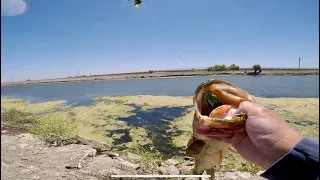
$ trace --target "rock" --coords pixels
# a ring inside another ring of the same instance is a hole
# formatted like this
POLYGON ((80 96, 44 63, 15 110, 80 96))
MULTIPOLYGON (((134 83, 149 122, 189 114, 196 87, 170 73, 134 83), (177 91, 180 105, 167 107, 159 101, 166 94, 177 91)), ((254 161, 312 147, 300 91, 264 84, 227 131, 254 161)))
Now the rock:
POLYGON ((239 172, 238 175, 239 177, 244 179, 248 179, 252 177, 251 173, 247 172, 239 172))
POLYGON ((169 165, 174 165, 174 166, 178 164, 179 162, 177 160, 173 159, 168 159, 165 163, 169 165))
POLYGON ((116 159, 122 162, 126 162, 125 161, 123 158, 119 157, 116 157, 113 159, 116 159))
POLYGON ((96 156, 97 151, 94 149, 86 151, 88 152, 88 157, 92 157, 96 156))
POLYGON ((163 175, 168 175, 169 174, 167 168, 165 166, 161 166, 157 169, 161 172, 159 173, 163 175))
POLYGON ((187 156, 183 159, 187 161, 192 161, 194 159, 191 157, 187 157, 187 156))
POLYGON ((178 168, 173 165, 170 166, 166 169, 168 169, 168 173, 171 175, 179 175, 180 173, 181 172, 177 169, 178 168))
POLYGON ((76 156, 75 158, 70 161, 72 162, 70 162, 66 165, 64 166, 68 169, 75 169, 73 168, 80 169, 82 166, 82 162, 85 158, 89 157, 93 157, 95 156, 97 151, 94 149, 89 149, 91 150, 87 150, 81 155, 76 156))
POLYGON ((140 166, 139 164, 135 164, 127 161, 122 161, 121 165, 121 169, 126 170, 137 170, 141 167, 140 166))
POLYGON ((112 152, 108 153, 108 156, 114 158, 115 157, 119 157, 119 154, 117 153, 112 152))
POLYGON ((162 175, 179 175, 180 173, 180 172, 177 168, 176 166, 172 165, 168 166, 160 166, 158 169, 162 175))
POLYGON ((141 157, 138 155, 128 152, 127 155, 127 159, 132 162, 135 163, 140 163, 140 161, 141 157))
POLYGON ((16 136, 20 139, 20 141, 26 140, 24 141, 34 141, 35 139, 33 135, 28 133, 24 133, 16 136))
POLYGON ((193 166, 194 164, 194 162, 190 161, 192 162, 186 162, 185 165, 188 166, 193 166))
POLYGON ((194 167, 192 166, 182 166, 178 169, 180 169, 181 174, 187 174, 191 173, 194 167))
POLYGON ((81 144, 93 146, 92 147, 98 151, 96 152, 99 152, 108 151, 112 149, 112 147, 108 144, 106 143, 93 140, 91 140, 81 136, 77 136, 77 140, 80 141, 81 144))
MULTIPOLYGON (((99 178, 99 173, 92 175, 98 171, 96 169, 109 171, 115 167, 112 166, 114 162, 109 162, 104 159, 93 166, 87 167, 98 157, 90 158, 90 162, 86 157, 82 161, 82 167, 78 170, 66 169, 64 165, 70 164, 76 160, 82 159, 86 153, 89 158, 95 156, 96 150, 89 145, 73 144, 65 146, 53 147, 49 147, 44 141, 40 140, 37 136, 29 134, 9 135, 3 134, 1 141, 1 179, 12 180, 37 179, 41 177, 40 179, 77 179, 81 180, 90 179, 90 177, 95 177, 98 179, 107 179, 111 176, 99 178), (85 171, 85 173, 79 173, 79 171, 85 171), (28 146, 24 146, 23 144, 28 144, 28 146), (15 146, 14 150, 10 149, 15 146), (106 161, 106 164, 101 163, 106 161)), ((71 165, 77 167, 77 163, 71 165)))
POLYGON ((220 179, 235 179, 239 180, 244 179, 256 179, 256 177, 253 177, 251 173, 247 172, 235 171, 233 172, 228 172, 220 174, 219 180, 220 179))
POLYGON ((228 179, 239 179, 239 177, 238 177, 236 172, 226 172, 223 178, 228 179))

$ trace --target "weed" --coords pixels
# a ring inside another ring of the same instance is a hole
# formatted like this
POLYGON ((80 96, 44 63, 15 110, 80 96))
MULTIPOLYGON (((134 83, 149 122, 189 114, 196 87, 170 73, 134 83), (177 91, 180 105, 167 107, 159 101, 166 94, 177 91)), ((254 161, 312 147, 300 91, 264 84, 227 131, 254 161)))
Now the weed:
POLYGON ((63 114, 57 114, 55 115, 49 114, 41 116, 38 117, 34 120, 32 128, 29 130, 33 133, 37 135, 40 135, 46 142, 51 143, 55 143, 53 142, 59 143, 63 140, 65 140, 73 137, 77 128, 77 126, 71 121, 69 117, 63 114))
POLYGON ((16 127, 19 128, 24 129, 26 130, 30 124, 31 124, 33 120, 32 116, 33 114, 29 112, 24 112, 20 111, 15 108, 12 108, 8 110, 4 110, 3 115, 4 120, 11 125, 16 127))

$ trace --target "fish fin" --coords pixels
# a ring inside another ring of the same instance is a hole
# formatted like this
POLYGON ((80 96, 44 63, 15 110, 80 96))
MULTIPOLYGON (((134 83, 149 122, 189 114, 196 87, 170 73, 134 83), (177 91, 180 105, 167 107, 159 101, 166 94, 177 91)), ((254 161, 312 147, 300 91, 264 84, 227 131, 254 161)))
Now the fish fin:
POLYGON ((186 151, 186 155, 190 157, 195 157, 196 155, 200 153, 204 146, 204 142, 200 140, 197 140, 197 139, 193 137, 189 140, 186 151))
POLYGON ((229 150, 231 152, 238 154, 238 152, 232 147, 230 147, 229 150))
POLYGON ((222 163, 223 157, 223 151, 221 150, 217 152, 218 156, 218 162, 216 163, 218 163, 216 167, 217 167, 217 170, 220 169, 222 163))

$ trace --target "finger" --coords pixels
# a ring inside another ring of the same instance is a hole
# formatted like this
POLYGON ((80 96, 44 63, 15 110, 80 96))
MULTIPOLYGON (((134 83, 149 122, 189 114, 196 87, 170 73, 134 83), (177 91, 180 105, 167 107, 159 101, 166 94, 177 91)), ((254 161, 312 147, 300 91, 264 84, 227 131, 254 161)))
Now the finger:
POLYGON ((225 138, 231 137, 235 134, 234 133, 230 133, 219 130, 211 130, 203 128, 199 126, 196 126, 195 129, 196 134, 202 135, 210 137, 227 137, 225 138))
POLYGON ((235 113, 237 114, 242 112, 243 113, 244 113, 249 116, 250 116, 254 115, 257 110, 261 108, 261 106, 255 103, 249 101, 245 101, 241 103, 240 104, 235 113))

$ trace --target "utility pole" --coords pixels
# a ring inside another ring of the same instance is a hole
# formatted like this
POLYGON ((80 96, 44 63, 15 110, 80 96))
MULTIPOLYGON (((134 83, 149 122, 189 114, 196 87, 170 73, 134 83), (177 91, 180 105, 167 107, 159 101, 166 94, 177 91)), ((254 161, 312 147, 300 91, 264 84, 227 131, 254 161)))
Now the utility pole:
POLYGON ((78 78, 79 76, 79 68, 78 70, 78 78))
POLYGON ((300 64, 301 58, 299 56, 299 71, 300 69, 300 64))

